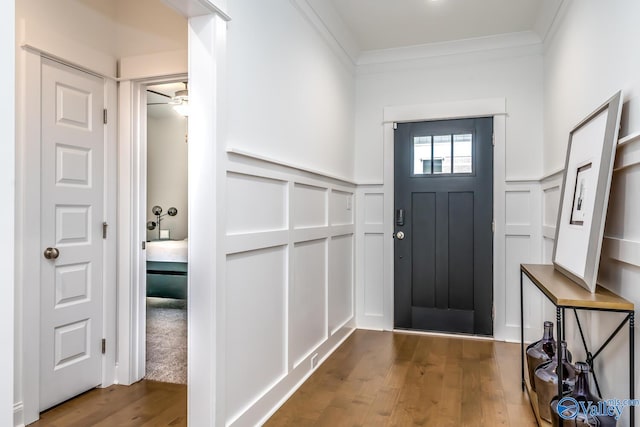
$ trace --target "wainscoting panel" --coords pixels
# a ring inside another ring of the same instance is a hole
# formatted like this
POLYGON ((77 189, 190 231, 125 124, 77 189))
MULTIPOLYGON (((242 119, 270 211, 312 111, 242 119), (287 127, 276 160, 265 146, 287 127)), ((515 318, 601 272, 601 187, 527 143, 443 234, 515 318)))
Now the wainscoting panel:
MULTIPOLYGON (((503 228, 496 226, 496 244, 499 250, 495 252, 494 262, 495 266, 503 266, 504 270, 500 271, 493 277, 496 281, 496 290, 495 294, 496 314, 495 334, 496 339, 511 341, 520 341, 520 263, 539 263, 541 258, 540 221, 541 206, 540 201, 541 195, 538 181, 513 181, 506 183, 504 193, 504 221, 503 228), (504 286, 500 292, 500 282, 504 280, 504 286)), ((524 290, 525 338, 537 336, 542 323, 543 312, 541 297, 525 282, 524 290)))
POLYGON ((383 244, 383 234, 376 234, 368 233, 364 235, 364 290, 363 313, 366 316, 371 316, 380 317, 384 316, 383 298, 383 273, 384 269, 383 244))
POLYGON ((354 310, 354 272, 352 260, 353 260, 354 238, 353 234, 330 238, 329 257, 328 308, 328 319, 329 333, 332 335, 342 327, 348 321, 353 318, 354 310))
POLYGON ((287 249, 283 246, 231 255, 227 256, 226 323, 229 330, 226 336, 226 373, 228 380, 226 385, 227 413, 231 419, 239 415, 242 411, 256 400, 287 373, 286 342, 287 249))
POLYGON ((333 190, 331 193, 331 210, 330 221, 331 225, 346 225, 354 223, 353 206, 353 193, 343 192, 344 191, 333 190))
MULTIPOLYGON (((521 225, 530 227, 532 219, 531 214, 531 191, 509 191, 505 193, 506 215, 506 225, 513 226, 521 225)), ((526 233, 530 233, 529 228, 526 233)))
POLYGON ((369 225, 383 225, 383 209, 384 195, 375 193, 365 193, 364 196, 364 224, 369 225))
POLYGON ((293 219, 294 229, 324 226, 327 226, 327 207, 328 203, 327 194, 327 189, 296 183, 294 186, 293 209, 293 219))
POLYGON ((254 232, 280 230, 287 228, 287 186, 285 181, 237 173, 227 173, 227 234, 236 234, 254 232))
POLYGON ((354 291, 355 184, 243 153, 231 152, 227 159, 227 230, 224 249, 227 257, 227 278, 221 293, 226 296, 225 316, 219 327, 224 340, 221 344, 227 349, 224 359, 226 398, 226 424, 230 426, 260 425, 286 398, 354 330, 355 297, 354 291))
POLYGON ((388 319, 389 313, 385 313, 385 306, 390 304, 392 296, 384 293, 388 291, 385 286, 386 275, 392 275, 394 271, 386 271, 388 263, 386 257, 392 257, 393 253, 386 253, 384 243, 387 235, 390 239, 389 231, 385 229, 384 194, 382 185, 364 185, 358 187, 356 195, 356 231, 356 308, 357 324, 359 328, 368 329, 389 329, 388 319))
POLYGON ((293 282, 290 288, 290 298, 289 339, 290 357, 295 368, 303 361, 306 356, 327 338, 327 326, 326 311, 327 293, 326 288, 327 278, 326 274, 327 270, 326 265, 327 242, 325 239, 295 244, 294 249, 294 275, 293 282))

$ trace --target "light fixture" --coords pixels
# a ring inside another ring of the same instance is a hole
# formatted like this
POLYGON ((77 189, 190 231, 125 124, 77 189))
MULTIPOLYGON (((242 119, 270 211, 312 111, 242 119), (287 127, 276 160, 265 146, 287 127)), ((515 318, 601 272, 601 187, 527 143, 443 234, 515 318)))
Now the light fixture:
POLYGON ((189 112, 188 109, 188 91, 187 82, 183 82, 185 86, 185 89, 176 91, 173 98, 169 102, 173 107, 174 110, 181 115, 187 117, 189 112))
POLYGON ((152 214, 156 216, 156 221, 147 221, 147 230, 152 231, 158 228, 158 239, 161 240, 161 229, 160 225, 163 218, 167 215, 172 216, 176 216, 178 212, 175 207, 170 207, 167 212, 168 213, 163 214, 163 208, 157 205, 152 207, 152 214))

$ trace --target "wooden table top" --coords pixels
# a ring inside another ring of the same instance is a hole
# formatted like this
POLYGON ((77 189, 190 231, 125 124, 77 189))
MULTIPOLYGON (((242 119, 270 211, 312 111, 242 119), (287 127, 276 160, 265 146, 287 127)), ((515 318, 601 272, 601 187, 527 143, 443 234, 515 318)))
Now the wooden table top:
POLYGON ((531 264, 521 264, 521 271, 525 273, 542 292, 558 307, 571 307, 589 309, 596 309, 630 311, 634 311, 634 303, 627 300, 619 296, 607 289, 598 285, 594 293, 590 292, 555 269, 553 265, 531 264))

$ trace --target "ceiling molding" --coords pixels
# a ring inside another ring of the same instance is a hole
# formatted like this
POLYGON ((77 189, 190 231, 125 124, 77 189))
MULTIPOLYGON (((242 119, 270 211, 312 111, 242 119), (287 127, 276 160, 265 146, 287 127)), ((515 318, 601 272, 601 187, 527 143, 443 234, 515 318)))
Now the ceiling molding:
POLYGON ((366 51, 361 54, 358 62, 358 66, 420 60, 456 56, 489 51, 518 49, 528 47, 541 48, 542 42, 538 34, 532 31, 513 33, 485 37, 429 44, 399 48, 366 51))
POLYGON ((561 2, 558 8, 554 17, 553 21, 549 27, 543 39, 543 43, 546 50, 552 42, 557 32, 569 10, 573 0, 560 0, 561 2))
POLYGON ((329 46, 353 73, 359 53, 359 49, 356 44, 347 27, 339 19, 338 14, 331 10, 329 5, 322 6, 322 1, 308 0, 289 0, 293 5, 321 36, 329 46))
POLYGON ((561 12, 569 2, 566 0, 544 0, 537 19, 534 25, 534 29, 540 36, 543 42, 546 43, 550 35, 554 32, 557 27, 557 23, 561 20, 560 18, 561 12))
POLYGON ((226 1, 222 0, 160 0, 164 3, 182 15, 188 18, 213 14, 220 16, 225 21, 231 21, 231 17, 225 12, 226 6, 226 1))

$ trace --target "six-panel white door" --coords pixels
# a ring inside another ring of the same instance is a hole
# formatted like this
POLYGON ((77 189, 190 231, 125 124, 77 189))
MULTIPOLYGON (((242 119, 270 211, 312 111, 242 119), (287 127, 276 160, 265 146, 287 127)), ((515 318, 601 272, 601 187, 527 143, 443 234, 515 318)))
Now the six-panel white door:
POLYGON ((102 296, 103 258, 103 241, 102 237, 104 180, 104 128, 102 115, 104 102, 104 84, 103 79, 43 58, 42 72, 41 149, 41 285, 40 362, 40 410, 46 409, 101 384, 102 360, 103 301, 102 296))

